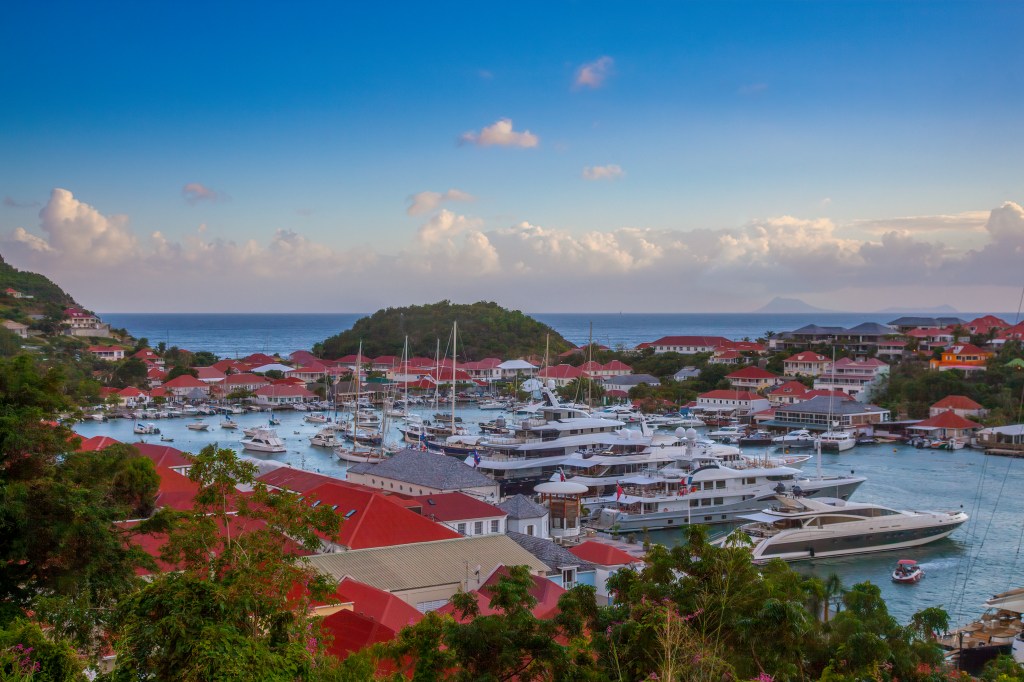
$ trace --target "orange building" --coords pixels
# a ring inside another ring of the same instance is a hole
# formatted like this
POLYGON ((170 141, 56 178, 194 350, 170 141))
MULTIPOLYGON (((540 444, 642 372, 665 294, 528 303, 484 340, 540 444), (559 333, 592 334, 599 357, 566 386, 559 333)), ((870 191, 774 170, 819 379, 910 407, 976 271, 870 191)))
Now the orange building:
POLYGON ((940 360, 930 360, 930 368, 942 371, 953 369, 959 369, 966 372, 975 371, 984 371, 987 360, 994 354, 969 343, 951 345, 942 351, 940 360))

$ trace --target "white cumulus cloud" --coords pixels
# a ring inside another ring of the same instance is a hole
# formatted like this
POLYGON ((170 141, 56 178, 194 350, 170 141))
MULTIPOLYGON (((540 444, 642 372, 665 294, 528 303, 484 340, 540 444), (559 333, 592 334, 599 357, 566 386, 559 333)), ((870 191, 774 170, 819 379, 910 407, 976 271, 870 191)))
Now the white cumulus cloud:
POLYGON ((461 142, 482 146, 503 146, 527 148, 532 148, 539 145, 539 137, 529 131, 518 132, 513 129, 512 119, 504 118, 478 131, 468 131, 460 137, 461 142))
POLYGON ((587 180, 593 181, 606 180, 614 180, 623 177, 625 174, 623 170, 619 165, 613 164, 599 166, 585 166, 582 172, 582 177, 587 180))
POLYGON ((431 191, 425 191, 412 195, 409 199, 409 205, 406 212, 410 215, 419 215, 431 212, 438 208, 443 202, 470 202, 474 201, 475 197, 469 193, 453 188, 444 193, 440 193, 431 191))
POLYGON ((615 61, 610 56, 602 56, 596 60, 582 65, 577 69, 573 85, 577 88, 600 88, 611 73, 615 61))
MULTIPOLYGON (((111 310, 296 310, 296 290, 305 310, 372 310, 382 306, 472 296, 532 310, 678 309, 680 291, 705 305, 756 300, 768 295, 809 296, 838 308, 865 309, 899 302, 900 292, 960 292, 966 301, 975 292, 1019 290, 1024 250, 1024 209, 1011 201, 987 213, 976 249, 940 242, 947 229, 925 229, 924 225, 946 225, 941 216, 873 221, 872 228, 892 228, 864 238, 864 223, 837 224, 827 218, 771 217, 724 229, 657 229, 629 226, 611 230, 570 230, 523 221, 496 225, 453 212, 441 204, 469 196, 457 190, 431 194, 417 205, 433 207, 420 226, 386 253, 377 246, 346 240, 335 246, 283 226, 265 238, 254 235, 238 241, 219 237, 217 225, 199 226, 176 239, 158 231, 133 230, 125 216, 108 215, 57 188, 39 214, 38 226, 9 230, 0 247, 11 264, 50 275, 88 306, 111 310)), ((950 220, 974 224, 975 214, 950 220)))

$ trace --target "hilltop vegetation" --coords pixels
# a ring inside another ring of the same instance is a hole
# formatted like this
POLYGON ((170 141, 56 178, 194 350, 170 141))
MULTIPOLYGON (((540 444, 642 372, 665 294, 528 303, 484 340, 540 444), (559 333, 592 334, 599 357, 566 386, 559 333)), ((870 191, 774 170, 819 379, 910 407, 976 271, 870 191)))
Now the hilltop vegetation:
POLYGON ((28 317, 32 315, 41 315, 51 322, 59 321, 65 308, 76 305, 74 298, 45 276, 32 272, 20 271, 6 263, 0 254, 0 318, 13 320, 38 328, 44 328, 43 324, 28 317), (17 298, 1 293, 9 287, 31 298, 17 298))
POLYGON ((410 355, 433 357, 439 339, 443 354, 448 344, 448 357, 452 355, 450 347, 453 322, 458 322, 458 358, 477 360, 487 357, 509 358, 544 354, 547 342, 552 356, 574 346, 550 327, 518 311, 507 310, 493 302, 479 302, 471 304, 454 304, 447 300, 432 304, 383 309, 356 322, 353 327, 316 345, 313 350, 316 355, 331 359, 356 353, 362 339, 364 356, 400 355, 407 335, 410 355))

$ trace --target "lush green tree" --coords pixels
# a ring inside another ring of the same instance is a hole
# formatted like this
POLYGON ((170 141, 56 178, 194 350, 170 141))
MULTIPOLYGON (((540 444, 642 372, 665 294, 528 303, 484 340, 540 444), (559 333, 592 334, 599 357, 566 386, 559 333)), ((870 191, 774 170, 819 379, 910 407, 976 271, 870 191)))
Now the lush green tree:
POLYGON ((584 402, 589 402, 589 404, 598 404, 605 394, 605 390, 602 384, 592 379, 586 377, 574 379, 564 386, 557 388, 556 392, 559 397, 565 400, 584 402))
MULTIPOLYGON (((402 631, 396 641, 381 648, 381 654, 409 672, 413 681, 447 680, 496 682, 506 680, 598 680, 596 666, 582 635, 582 622, 569 616, 561 620, 539 620, 530 612, 537 600, 529 593, 534 583, 526 566, 508 568, 508 574, 499 579, 489 594, 491 608, 497 611, 494 615, 480 616, 476 598, 471 594, 459 593, 451 600, 462 623, 450 617, 430 613, 418 624, 402 631), (556 641, 559 636, 567 638, 565 644, 556 641), (574 620, 574 627, 566 627, 566 623, 574 620)), ((592 588, 583 587, 562 597, 567 613, 572 612, 571 603, 583 592, 583 603, 594 600, 592 588)))
POLYGON ((277 680, 316 679, 320 637, 315 621, 306 612, 310 599, 324 596, 333 585, 301 561, 299 548, 320 549, 320 535, 336 536, 339 517, 327 507, 312 508, 292 494, 273 492, 256 479, 257 470, 251 462, 240 460, 233 450, 209 446, 196 455, 188 475, 200 485, 193 512, 183 515, 170 530, 160 558, 181 570, 160 575, 126 599, 118 610, 117 664, 111 680, 277 680), (294 586, 304 586, 304 597, 288 596, 294 586), (252 490, 246 494, 238 493, 239 484, 252 490))
POLYGON ((141 359, 135 358, 128 358, 118 363, 112 372, 111 385, 119 388, 123 388, 129 386, 141 387, 147 380, 148 374, 148 369, 145 363, 141 359))
POLYGON ((54 640, 47 636, 37 624, 23 619, 16 619, 0 629, 0 680, 7 682, 22 680, 26 682, 80 682, 86 679, 83 673, 84 663, 75 651, 67 642, 54 640))
POLYGON ((172 367, 168 372, 165 381, 169 381, 183 375, 188 375, 194 377, 198 377, 198 371, 190 367, 178 364, 172 367))
POLYGON ((133 569, 146 559, 129 545, 114 522, 130 517, 135 510, 152 506, 152 484, 124 481, 118 489, 110 481, 120 471, 144 471, 149 461, 138 470, 125 452, 76 453, 74 433, 54 421, 56 413, 70 406, 63 390, 63 374, 57 369, 42 371, 26 356, 0 361, 0 566, 0 625, 30 610, 49 624, 56 635, 71 637, 82 646, 96 645, 98 632, 114 602, 138 583, 133 569))
POLYGON ((18 353, 21 348, 21 340, 19 336, 13 332, 3 327, 0 327, 0 357, 9 357, 18 353))

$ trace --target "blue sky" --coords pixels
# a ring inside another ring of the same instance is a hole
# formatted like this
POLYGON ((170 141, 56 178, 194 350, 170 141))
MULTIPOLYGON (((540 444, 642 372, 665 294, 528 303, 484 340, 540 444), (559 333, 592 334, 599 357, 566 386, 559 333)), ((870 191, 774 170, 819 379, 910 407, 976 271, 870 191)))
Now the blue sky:
POLYGON ((977 296, 1000 297, 1001 307, 1014 309, 1022 282, 1010 254, 1024 255, 1022 103, 1024 60, 1018 37, 1024 6, 1017 3, 808 3, 569 3, 382 5, 23 3, 8 8, 0 32, 0 65, 6 96, 0 111, 0 252, 15 265, 50 274, 95 310, 222 310, 224 303, 201 295, 216 286, 241 310, 359 310, 439 299, 487 297, 527 310, 747 310, 777 295, 801 297, 825 307, 855 309, 880 296, 914 305, 969 305, 977 296), (281 292, 282 278, 307 292, 300 302, 281 292), (129 272, 135 287, 115 285, 129 272))

